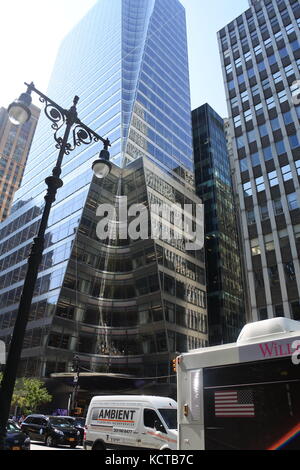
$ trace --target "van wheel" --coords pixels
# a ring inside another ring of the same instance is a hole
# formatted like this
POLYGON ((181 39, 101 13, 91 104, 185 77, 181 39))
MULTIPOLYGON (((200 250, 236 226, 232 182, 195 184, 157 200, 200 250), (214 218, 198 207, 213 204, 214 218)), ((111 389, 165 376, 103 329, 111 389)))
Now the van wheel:
POLYGON ((106 449, 106 448, 103 442, 97 442, 93 445, 92 450, 102 451, 100 450, 105 451, 106 449))

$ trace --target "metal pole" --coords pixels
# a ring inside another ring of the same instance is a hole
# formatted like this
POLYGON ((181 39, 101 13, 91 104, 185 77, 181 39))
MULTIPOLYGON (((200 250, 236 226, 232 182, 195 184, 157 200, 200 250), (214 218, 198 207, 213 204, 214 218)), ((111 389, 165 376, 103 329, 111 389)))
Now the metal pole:
MULTIPOLYGON (((16 379, 26 328, 38 273, 39 266, 41 262, 44 247, 45 233, 52 204, 55 200, 57 189, 61 187, 63 183, 59 176, 61 169, 56 165, 52 176, 48 177, 45 181, 48 186, 47 193, 45 197, 45 204, 42 217, 40 222, 38 234, 34 239, 30 254, 28 260, 28 266, 20 301, 12 338, 6 363, 0 390, 0 449, 4 449, 4 443, 6 435, 6 424, 9 417, 10 407, 16 379)), ((62 158, 69 135, 72 124, 68 123, 65 132, 62 146, 59 153, 59 161, 62 158)))
POLYGON ((47 177, 45 181, 48 187, 47 193, 45 197, 45 204, 37 235, 34 239, 30 254, 28 260, 28 265, 21 296, 16 320, 0 389, 0 448, 2 451, 5 447, 6 428, 19 364, 27 324, 39 268, 42 258, 44 248, 45 234, 52 205, 55 199, 58 188, 62 187, 63 183, 59 177, 61 172, 61 164, 67 145, 71 129, 77 118, 76 106, 79 97, 75 97, 73 105, 67 114, 66 127, 60 147, 59 155, 51 176, 47 177))
POLYGON ((62 161, 65 154, 75 149, 77 145, 95 142, 102 141, 106 150, 110 145, 110 141, 101 137, 78 119, 76 107, 79 99, 76 95, 73 101, 73 105, 69 110, 65 110, 45 95, 35 88, 33 83, 27 84, 27 93, 36 92, 40 97, 41 102, 45 103, 45 114, 53 123, 52 128, 56 131, 54 135, 59 151, 57 161, 51 176, 47 177, 45 181, 48 187, 45 199, 45 204, 37 235, 34 239, 30 254, 28 260, 28 265, 21 296, 16 321, 0 388, 0 451, 5 448, 6 429, 20 358, 32 300, 34 293, 39 267, 42 259, 45 237, 45 232, 47 227, 50 211, 58 189, 64 185, 60 178, 62 161), (58 137, 57 133, 63 123, 66 126, 63 138, 58 137), (75 125, 73 136, 73 146, 68 143, 71 129, 75 125), (63 122, 59 126, 58 122, 63 122))

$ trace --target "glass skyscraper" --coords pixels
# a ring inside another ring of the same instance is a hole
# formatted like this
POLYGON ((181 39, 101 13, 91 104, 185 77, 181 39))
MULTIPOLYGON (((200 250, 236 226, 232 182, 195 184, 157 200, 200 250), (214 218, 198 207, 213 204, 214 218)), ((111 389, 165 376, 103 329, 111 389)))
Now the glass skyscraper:
POLYGON ((300 266, 299 262, 300 248, 300 132, 299 128, 300 106, 300 5, 298 0, 251 0, 249 9, 230 23, 218 33, 224 79, 226 89, 232 145, 232 167, 235 173, 235 181, 240 203, 242 231, 245 248, 246 267, 253 321, 280 316, 300 320, 300 266))
MULTIPOLYGON (((186 236, 179 240, 175 233, 178 229, 173 220, 170 224, 171 240, 128 240, 110 239, 101 242, 96 235, 97 218, 96 211, 99 204, 109 202, 117 205, 121 196, 127 195, 128 205, 135 203, 152 204, 199 203, 194 187, 189 85, 186 36, 185 11, 178 0, 100 0, 65 39, 59 52, 47 94, 62 106, 69 107, 75 94, 80 97, 78 108, 79 118, 99 134, 110 139, 112 145, 110 151, 113 168, 111 174, 103 181, 93 179, 91 165, 99 151, 99 145, 81 146, 64 157, 62 176, 64 184, 51 211, 46 237, 46 245, 36 288, 20 366, 20 374, 43 376, 70 370, 74 354, 78 354, 85 371, 102 372, 122 372, 139 376, 162 377, 168 382, 170 374, 170 362, 176 352, 207 345, 206 296, 203 251, 186 251, 186 236)), ((9 343, 25 272, 27 257, 32 238, 36 233, 42 209, 45 190, 44 180, 54 166, 57 154, 48 119, 41 116, 21 187, 15 197, 11 215, 0 227, 1 250, 0 257, 1 274, 0 283, 0 337, 9 343)))
POLYGON ((193 140, 195 165, 196 190, 205 207, 205 251, 206 257, 209 345, 235 342, 246 321, 244 298, 244 285, 236 211, 228 152, 223 119, 207 104, 206 104, 192 111, 193 140))

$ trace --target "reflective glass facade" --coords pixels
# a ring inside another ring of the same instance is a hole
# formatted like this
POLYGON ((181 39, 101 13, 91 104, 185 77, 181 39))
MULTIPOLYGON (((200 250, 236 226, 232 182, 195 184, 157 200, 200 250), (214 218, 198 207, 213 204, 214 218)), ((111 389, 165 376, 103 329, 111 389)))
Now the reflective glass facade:
POLYGON ((223 119, 206 103, 192 112, 193 139, 194 149, 196 185, 197 193, 204 203, 205 211, 205 245, 207 280, 208 306, 209 341, 210 345, 235 342, 241 329, 246 322, 245 313, 242 263, 240 252, 236 212, 228 153, 223 119))
MULTIPOLYGON (((148 202, 150 197, 162 200, 175 193, 180 201, 200 202, 194 194, 189 88, 186 47, 185 12, 179 1, 100 0, 65 39, 59 52, 47 94, 65 108, 69 108, 75 95, 80 96, 78 110, 80 119, 101 135, 110 139, 112 144, 110 151, 114 171, 102 185, 92 180, 91 165, 99 151, 99 144, 80 146, 64 157, 62 176, 65 185, 59 190, 50 215, 43 258, 37 283, 20 368, 22 374, 43 376, 69 370, 73 355, 78 352, 88 371, 121 371, 127 373, 168 377, 170 370, 170 359, 175 352, 207 344, 205 276, 201 251, 187 255, 184 246, 168 246, 150 241, 133 244, 115 241, 104 244, 97 239, 95 214, 97 205, 107 201, 116 202, 116 196, 127 194, 131 202, 148 202), (156 182, 153 191, 160 191, 160 196, 150 195, 154 177, 149 176, 149 171, 163 182, 156 182)), ((41 115, 21 187, 15 197, 11 216, 0 227, 1 250, 0 255, 0 335, 9 343, 26 268, 26 261, 32 239, 36 233, 44 203, 45 185, 44 180, 51 172, 57 156, 49 121, 41 115)))

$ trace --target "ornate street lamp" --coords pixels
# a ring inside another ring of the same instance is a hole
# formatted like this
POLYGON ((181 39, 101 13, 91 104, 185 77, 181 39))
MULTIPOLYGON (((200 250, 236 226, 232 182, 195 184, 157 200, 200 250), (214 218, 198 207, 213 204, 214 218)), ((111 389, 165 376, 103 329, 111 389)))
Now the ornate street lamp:
POLYGON ((41 262, 44 246, 45 233, 52 204, 55 200, 57 190, 64 185, 60 178, 63 156, 69 153, 82 144, 88 144, 101 141, 103 146, 98 159, 93 164, 94 175, 101 179, 107 176, 111 169, 108 149, 110 142, 99 135, 79 120, 76 107, 79 99, 76 95, 69 110, 64 109, 34 87, 34 83, 26 84, 27 92, 20 95, 19 99, 13 102, 8 109, 9 118, 13 124, 20 125, 29 120, 31 115, 29 107, 32 100, 30 93, 34 92, 39 95, 39 99, 45 106, 44 111, 47 118, 51 121, 57 148, 59 152, 57 161, 51 175, 44 180, 48 187, 45 199, 45 204, 37 235, 34 239, 28 261, 28 265, 13 333, 0 389, 0 450, 5 448, 6 427, 9 416, 11 402, 27 324, 35 286, 38 274, 38 269, 41 262), (58 131, 65 125, 64 137, 58 136, 58 131), (68 142, 72 129, 72 143, 68 142))

